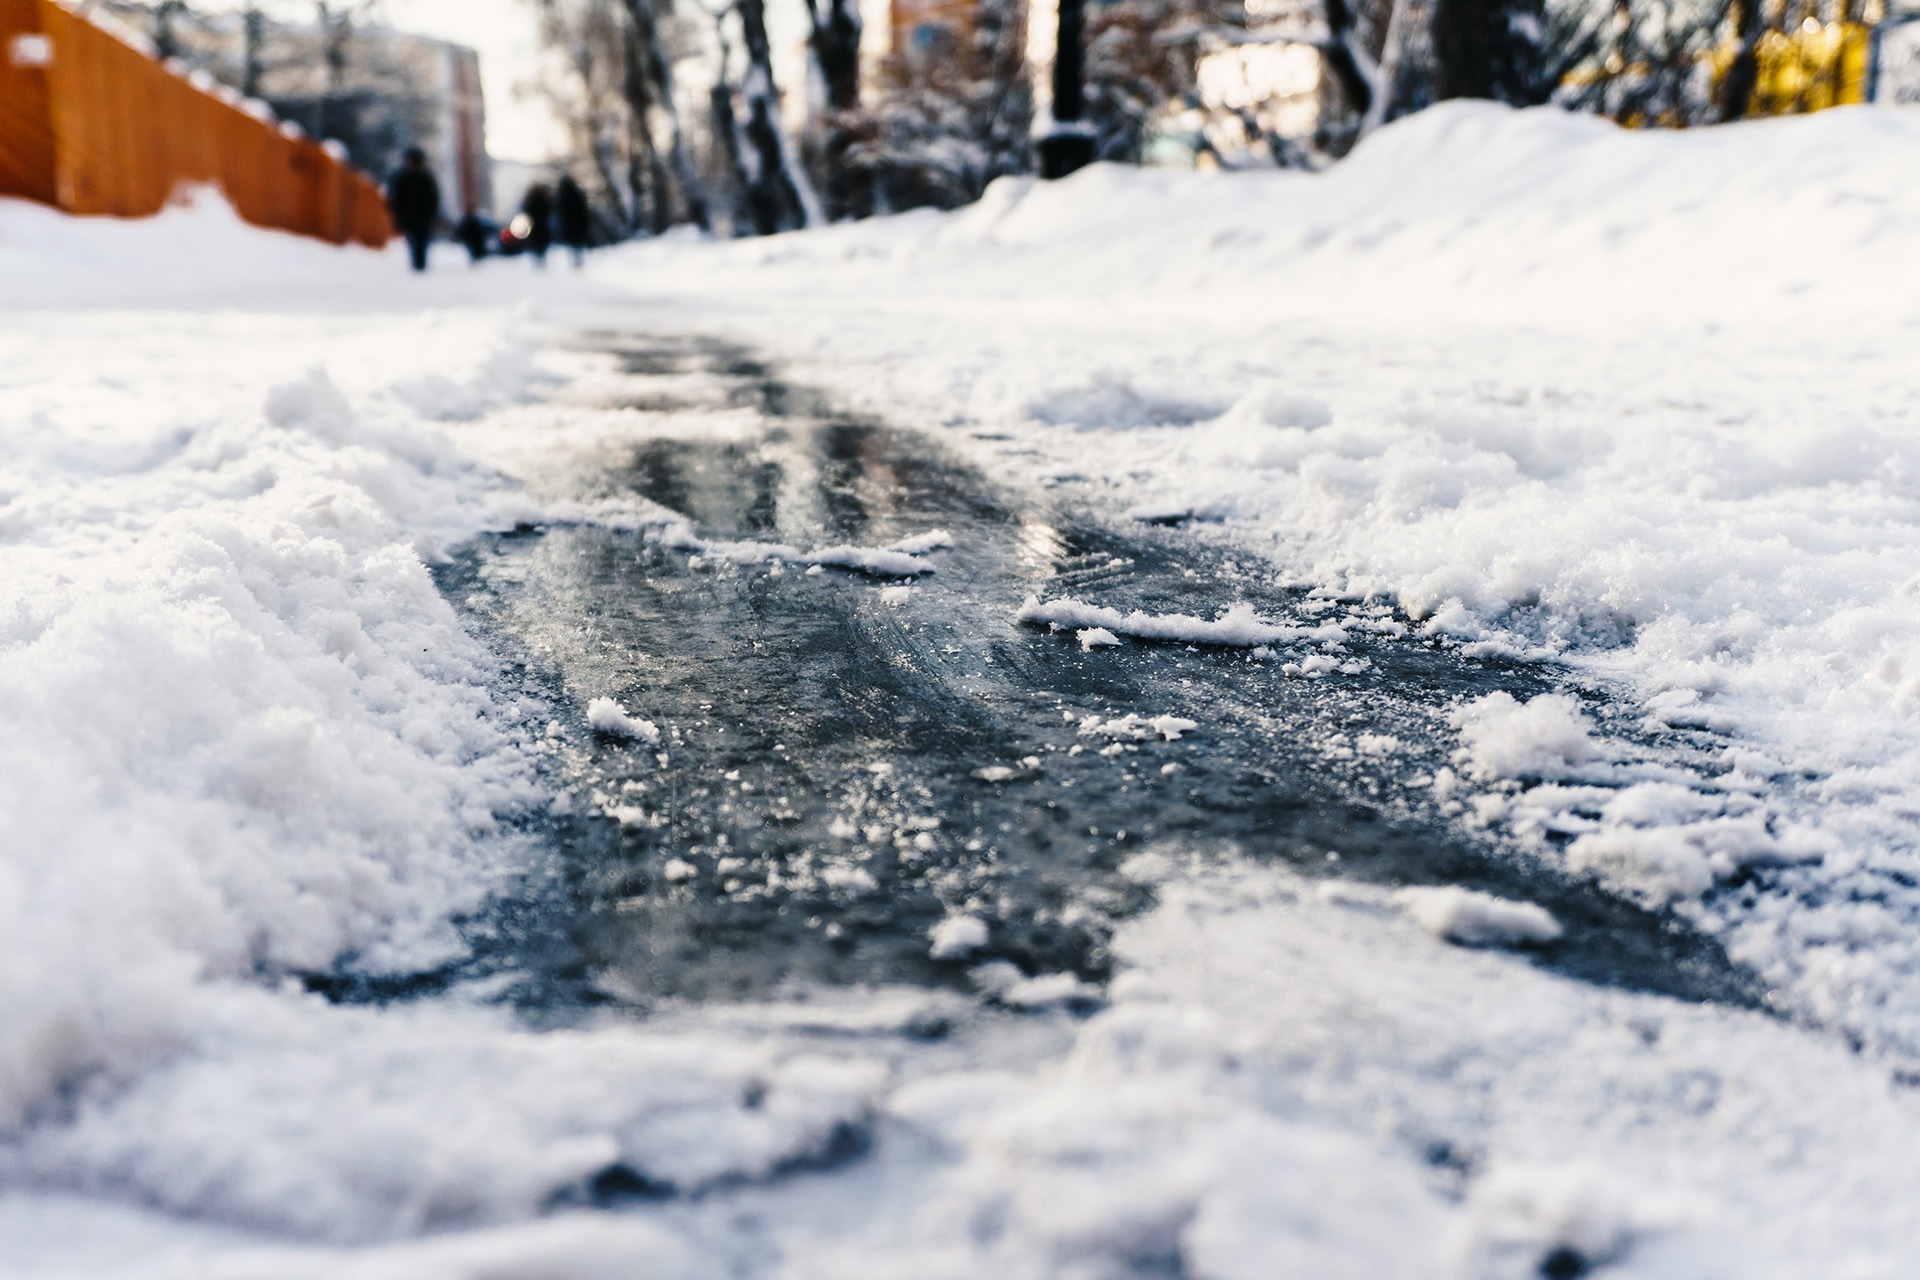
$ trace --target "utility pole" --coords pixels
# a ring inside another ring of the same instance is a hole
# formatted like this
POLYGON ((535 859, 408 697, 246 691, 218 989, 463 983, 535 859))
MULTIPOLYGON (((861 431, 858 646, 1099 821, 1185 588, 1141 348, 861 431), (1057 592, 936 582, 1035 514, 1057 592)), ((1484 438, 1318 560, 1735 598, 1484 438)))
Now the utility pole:
POLYGON ((1094 135, 1085 119, 1085 63, 1084 0, 1058 0, 1056 45, 1052 71, 1052 97, 1049 126, 1036 143, 1037 165, 1042 179, 1060 179, 1092 162, 1094 158, 1094 135))
POLYGON ((187 10, 186 0, 164 0, 154 10, 154 27, 153 42, 157 56, 164 61, 182 56, 183 50, 175 28, 175 23, 187 10))
POLYGON ((265 17, 258 5, 248 5, 243 15, 244 46, 242 95, 249 99, 259 99, 264 71, 265 17))

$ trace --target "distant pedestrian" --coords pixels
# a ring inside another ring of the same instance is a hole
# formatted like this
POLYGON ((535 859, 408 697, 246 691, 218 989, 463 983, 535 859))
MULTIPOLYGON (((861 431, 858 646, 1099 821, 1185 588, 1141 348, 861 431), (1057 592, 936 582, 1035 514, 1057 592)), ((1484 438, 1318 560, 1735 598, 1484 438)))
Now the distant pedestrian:
POLYGON ((567 175, 560 179, 555 192, 555 212, 560 240, 571 252, 576 270, 583 266, 585 253, 591 242, 592 231, 590 210, 584 191, 571 176, 567 175))
POLYGON ((440 218, 441 204, 438 183, 428 168, 425 152, 416 146, 407 150, 402 167, 390 177, 387 189, 387 204, 394 223, 407 241, 413 270, 418 273, 426 271, 428 249, 440 218))
POLYGON ((523 200, 521 212, 527 221, 526 248, 534 257, 538 266, 544 267, 547 253, 552 243, 554 206, 553 195, 544 184, 536 184, 529 188, 523 200))
POLYGON ((491 230, 485 220, 481 219, 476 211, 469 209, 455 227, 455 237, 467 248, 472 265, 477 265, 488 254, 491 230))

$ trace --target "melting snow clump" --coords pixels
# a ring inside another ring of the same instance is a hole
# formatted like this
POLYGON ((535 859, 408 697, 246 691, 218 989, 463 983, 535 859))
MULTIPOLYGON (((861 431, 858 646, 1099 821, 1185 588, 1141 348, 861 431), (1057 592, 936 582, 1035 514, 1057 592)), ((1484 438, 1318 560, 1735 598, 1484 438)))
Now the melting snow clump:
POLYGON ((1463 744, 1460 761, 1470 776, 1483 780, 1519 778, 1564 779, 1576 777, 1598 755, 1589 721, 1574 698, 1560 694, 1541 694, 1522 704, 1504 690, 1484 696, 1453 711, 1448 720, 1460 732, 1463 744))
POLYGON ((929 953, 934 960, 949 960, 962 958, 978 951, 986 946, 989 936, 988 925, 978 917, 970 915, 952 915, 943 919, 933 926, 929 933, 931 945, 929 953))
POLYGON ((587 710, 588 723, 595 731, 612 736, 633 739, 656 745, 660 740, 660 731, 653 722, 632 716, 613 699, 606 696, 590 700, 587 710))
POLYGON ((1564 932, 1551 913, 1538 905, 1501 898, 1493 895, 1452 885, 1447 886, 1406 888, 1398 895, 1404 911, 1416 923, 1437 937, 1467 946, 1505 946, 1551 942, 1564 932))

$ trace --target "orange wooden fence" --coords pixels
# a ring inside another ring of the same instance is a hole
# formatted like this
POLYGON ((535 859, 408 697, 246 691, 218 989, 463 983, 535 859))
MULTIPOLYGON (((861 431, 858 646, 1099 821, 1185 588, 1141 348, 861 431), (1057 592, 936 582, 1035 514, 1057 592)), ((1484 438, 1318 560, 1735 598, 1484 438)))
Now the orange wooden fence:
POLYGON ((75 213, 139 217, 158 213, 184 184, 216 184, 246 221, 340 243, 386 244, 393 232, 378 185, 319 146, 251 113, 228 98, 202 89, 54 0, 0 0, 0 195, 23 196, 75 213))

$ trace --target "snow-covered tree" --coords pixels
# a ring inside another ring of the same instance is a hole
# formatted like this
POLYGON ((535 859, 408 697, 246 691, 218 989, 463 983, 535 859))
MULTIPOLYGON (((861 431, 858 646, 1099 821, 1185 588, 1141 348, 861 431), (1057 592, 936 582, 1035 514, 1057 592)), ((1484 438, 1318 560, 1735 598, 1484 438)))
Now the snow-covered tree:
POLYGON ((835 164, 846 192, 844 213, 854 215, 921 206, 953 207, 975 199, 995 177, 1030 172, 1033 101, 1026 66, 1026 8, 1022 0, 976 0, 965 31, 932 30, 916 45, 884 60, 875 99, 838 119, 845 138, 835 164))
POLYGON ((548 94, 573 136, 573 169, 592 193, 605 230, 617 236, 647 229, 657 234, 679 221, 710 225, 709 199, 684 128, 674 73, 676 47, 688 37, 669 0, 540 0, 543 34, 548 46, 559 54, 567 74, 547 83, 548 94))

